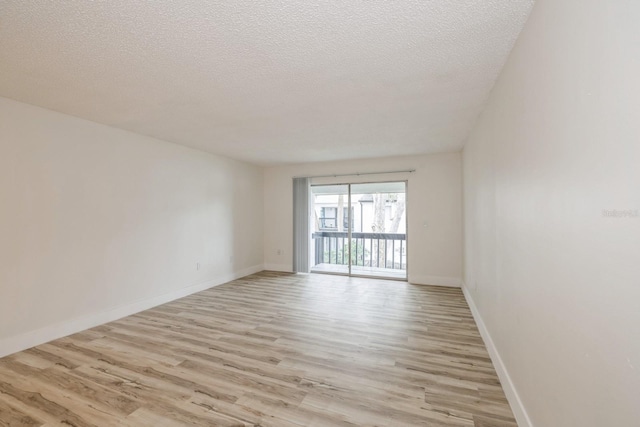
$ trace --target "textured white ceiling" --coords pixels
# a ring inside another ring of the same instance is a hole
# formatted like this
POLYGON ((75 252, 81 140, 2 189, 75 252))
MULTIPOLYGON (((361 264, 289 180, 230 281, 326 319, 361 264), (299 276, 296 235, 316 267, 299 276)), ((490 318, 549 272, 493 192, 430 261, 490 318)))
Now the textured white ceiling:
POLYGON ((349 159, 447 151, 461 148, 477 117, 504 62, 529 13, 533 0, 413 0, 395 1, 283 0, 219 1, 153 0, 64 1, 4 0, 0 2, 0 95, 120 128, 258 164, 349 159))

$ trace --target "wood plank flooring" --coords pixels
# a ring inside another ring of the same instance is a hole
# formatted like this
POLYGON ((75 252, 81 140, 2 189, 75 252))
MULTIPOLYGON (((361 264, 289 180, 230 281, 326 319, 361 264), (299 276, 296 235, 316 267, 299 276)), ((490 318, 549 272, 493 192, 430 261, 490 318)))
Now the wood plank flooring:
POLYGON ((460 289, 410 285, 402 282, 323 275, 296 275, 264 271, 125 318, 0 359, 0 426, 180 426, 184 425, 289 427, 310 426, 384 426, 515 427, 515 422, 491 362, 460 289))

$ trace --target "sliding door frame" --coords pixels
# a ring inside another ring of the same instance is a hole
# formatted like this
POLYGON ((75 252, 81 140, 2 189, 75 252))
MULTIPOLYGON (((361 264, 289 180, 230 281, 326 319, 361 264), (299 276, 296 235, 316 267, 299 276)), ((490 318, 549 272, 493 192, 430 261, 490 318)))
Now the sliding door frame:
MULTIPOLYGON (((409 265, 409 212, 408 208, 409 204, 408 195, 408 179, 404 180, 392 180, 376 181, 354 182, 344 182, 325 184, 310 184, 310 188, 316 186, 341 185, 346 185, 348 188, 348 207, 347 212, 349 212, 348 229, 348 273, 341 272, 315 271, 310 267, 311 272, 317 274, 325 274, 364 278, 371 278, 385 280, 408 281, 409 265), (404 183, 405 195, 405 256, 406 260, 405 265, 405 277, 403 278, 378 276, 352 273, 352 263, 351 259, 352 241, 352 229, 351 206, 351 185, 369 184, 400 183, 404 183)), ((309 239, 309 244, 311 244, 311 239, 309 239)))

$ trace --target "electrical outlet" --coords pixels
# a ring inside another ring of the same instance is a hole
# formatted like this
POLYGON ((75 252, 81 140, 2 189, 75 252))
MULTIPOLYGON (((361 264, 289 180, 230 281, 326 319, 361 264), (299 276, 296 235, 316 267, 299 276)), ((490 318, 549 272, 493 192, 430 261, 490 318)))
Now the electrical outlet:
POLYGON ((197 262, 196 265, 196 270, 199 271, 201 266, 199 262, 197 262))
POLYGON ((277 249, 276 253, 278 254, 276 255, 280 255, 278 256, 282 255, 282 251, 283 253, 282 249, 277 249))

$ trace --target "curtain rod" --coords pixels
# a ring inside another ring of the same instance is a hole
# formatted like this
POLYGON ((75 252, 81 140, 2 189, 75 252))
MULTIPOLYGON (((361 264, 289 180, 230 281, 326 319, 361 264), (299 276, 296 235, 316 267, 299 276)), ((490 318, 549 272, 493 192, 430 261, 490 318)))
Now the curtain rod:
POLYGON ((356 176, 371 175, 384 174, 407 173, 411 173, 415 172, 415 169, 411 169, 409 170, 383 171, 381 172, 367 172, 359 173, 359 172, 343 174, 332 174, 324 175, 302 176, 295 176, 292 178, 318 178, 333 177, 356 176))

